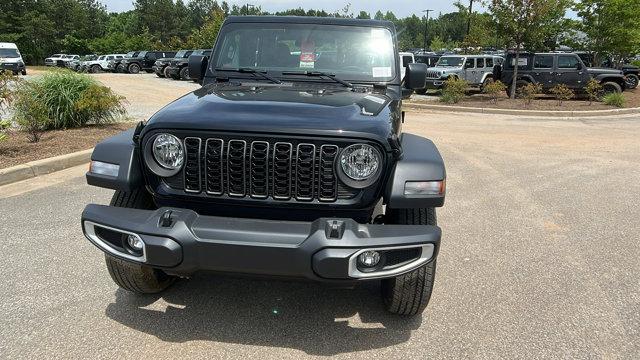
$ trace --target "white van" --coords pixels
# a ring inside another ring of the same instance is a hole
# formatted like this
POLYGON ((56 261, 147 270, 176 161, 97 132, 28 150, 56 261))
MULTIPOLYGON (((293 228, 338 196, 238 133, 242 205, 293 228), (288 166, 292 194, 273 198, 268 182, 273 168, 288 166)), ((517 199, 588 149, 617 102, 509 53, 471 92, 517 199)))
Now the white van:
POLYGON ((26 75, 26 68, 24 62, 16 44, 14 43, 10 43, 0 42, 0 71, 9 70, 13 72, 13 74, 18 75, 20 72, 22 75, 26 75))

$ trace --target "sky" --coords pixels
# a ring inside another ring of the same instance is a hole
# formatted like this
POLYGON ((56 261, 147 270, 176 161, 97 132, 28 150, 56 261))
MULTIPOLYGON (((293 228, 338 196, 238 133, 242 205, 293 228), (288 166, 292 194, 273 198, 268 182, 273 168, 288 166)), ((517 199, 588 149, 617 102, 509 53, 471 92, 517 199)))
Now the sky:
MULTIPOLYGON (((306 9, 312 8, 317 9, 323 9, 329 12, 333 12, 343 9, 347 3, 351 3, 351 12, 357 14, 362 10, 369 12, 373 16, 378 9, 384 12, 391 10, 397 16, 401 18, 415 14, 422 17, 422 10, 427 9, 436 10, 429 15, 437 17, 440 12, 445 13, 451 12, 455 10, 453 4, 454 0, 429 0, 425 1, 415 0, 324 0, 320 1, 316 0, 250 0, 240 1, 226 0, 231 5, 235 4, 240 5, 249 3, 257 6, 261 6, 264 11, 273 12, 293 8, 302 7, 306 9)), ((109 11, 118 12, 133 9, 132 0, 102 0, 109 11)), ((479 1, 475 0, 474 7, 479 5, 479 1)), ((462 0, 463 3, 468 4, 468 0, 462 0)))

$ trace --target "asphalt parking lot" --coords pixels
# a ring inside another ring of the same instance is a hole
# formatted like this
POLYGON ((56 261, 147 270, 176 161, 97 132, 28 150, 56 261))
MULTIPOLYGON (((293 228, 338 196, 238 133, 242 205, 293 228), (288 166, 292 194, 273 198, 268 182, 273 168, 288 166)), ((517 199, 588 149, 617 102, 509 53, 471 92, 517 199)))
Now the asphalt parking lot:
MULTIPOLYGON (((438 211, 438 221, 444 232, 432 302, 422 317, 404 320, 384 313, 374 285, 353 289, 335 289, 315 284, 229 278, 203 274, 181 282, 160 296, 137 297, 116 288, 107 274, 102 253, 85 240, 79 227, 79 216, 86 203, 109 203, 110 191, 87 186, 83 180, 84 166, 0 188, 0 290, 0 358, 264 358, 274 359, 331 356, 346 358, 608 358, 640 359, 640 151, 640 117, 567 119, 519 118, 509 116, 410 112, 404 129, 433 139, 442 152, 448 171, 448 192, 445 207, 438 211)), ((171 96, 168 89, 154 97, 153 84, 175 84, 174 95, 185 91, 185 83, 155 79, 145 85, 159 104, 145 103, 147 113, 171 96)), ((134 108, 137 100, 126 95, 134 108)))

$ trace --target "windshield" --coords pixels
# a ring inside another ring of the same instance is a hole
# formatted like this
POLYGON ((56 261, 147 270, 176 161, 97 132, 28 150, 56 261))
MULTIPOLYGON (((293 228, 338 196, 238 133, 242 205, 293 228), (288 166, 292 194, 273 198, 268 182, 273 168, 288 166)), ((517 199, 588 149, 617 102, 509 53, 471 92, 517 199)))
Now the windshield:
POLYGON ((461 67, 464 61, 464 57, 441 57, 438 62, 436 66, 449 67, 461 67))
POLYGON ((55 58, 59 58, 63 56, 60 54, 55 54, 50 57, 55 58))
POLYGON ((395 50, 391 32, 383 28, 348 26, 304 24, 233 23, 225 27, 218 40, 214 54, 215 58, 212 62, 214 68, 228 69, 253 68, 267 71, 276 75, 283 72, 299 72, 312 71, 332 73, 345 80, 380 82, 389 81, 395 78, 396 70, 395 50))
POLYGON ((132 57, 137 53, 135 52, 128 52, 126 55, 126 57, 132 57))
POLYGON ((14 49, 0 48, 0 58, 19 58, 20 56, 20 54, 17 49, 14 49))

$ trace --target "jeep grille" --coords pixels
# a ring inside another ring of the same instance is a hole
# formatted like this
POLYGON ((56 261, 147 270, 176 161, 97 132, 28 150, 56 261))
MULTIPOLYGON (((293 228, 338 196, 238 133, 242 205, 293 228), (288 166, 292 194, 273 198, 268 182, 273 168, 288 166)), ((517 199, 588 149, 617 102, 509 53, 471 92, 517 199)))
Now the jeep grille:
POLYGON ((427 71, 426 77, 430 79, 439 79, 440 77, 439 73, 436 71, 427 71))
POLYGON ((185 150, 185 161, 183 170, 177 175, 164 180, 171 188, 210 197, 219 197, 285 200, 333 202, 339 199, 350 199, 357 195, 359 190, 349 188, 339 181, 335 172, 335 166, 340 150, 352 143, 327 143, 314 140, 304 140, 264 138, 238 138, 222 137, 187 137, 183 139, 185 150))

